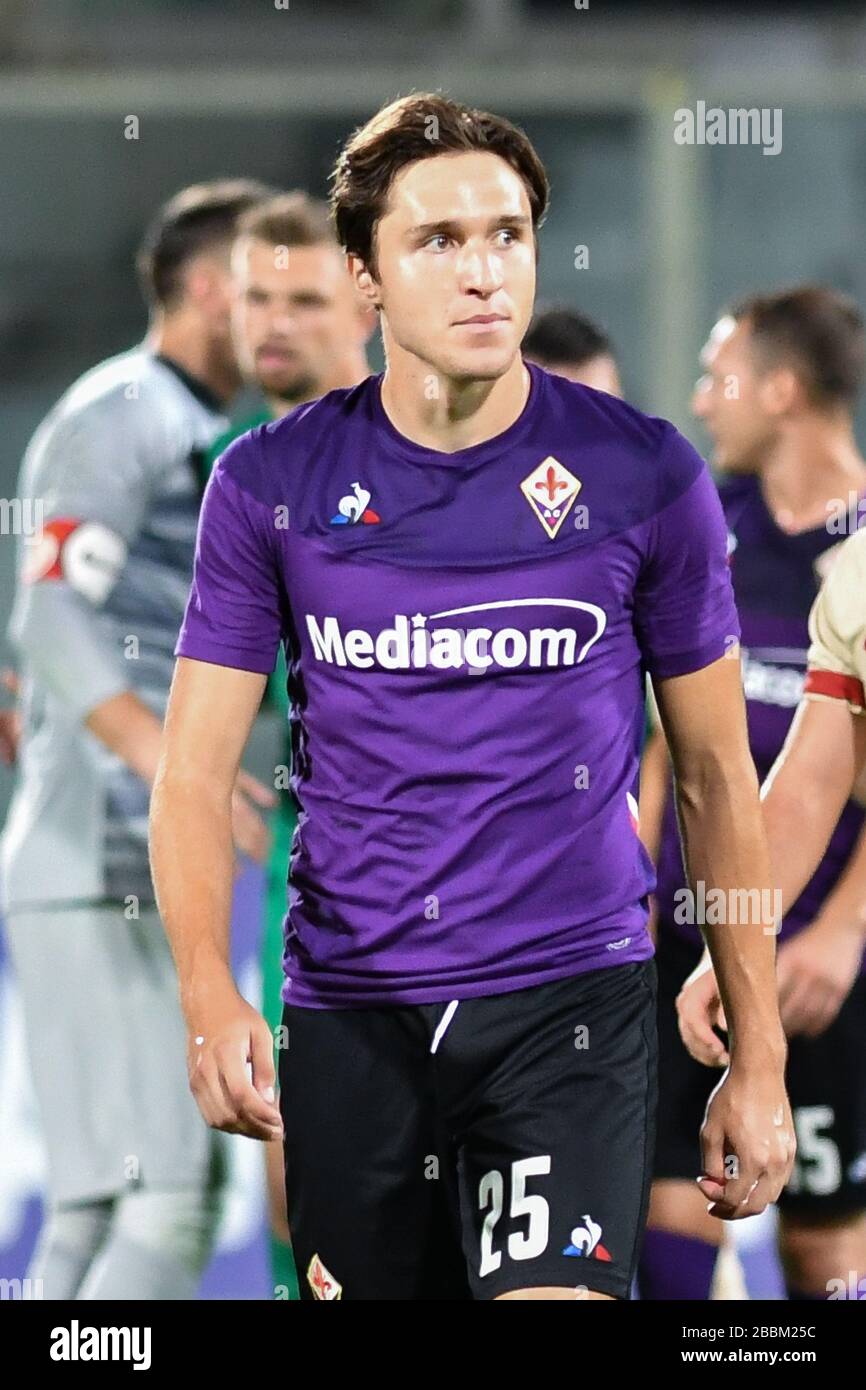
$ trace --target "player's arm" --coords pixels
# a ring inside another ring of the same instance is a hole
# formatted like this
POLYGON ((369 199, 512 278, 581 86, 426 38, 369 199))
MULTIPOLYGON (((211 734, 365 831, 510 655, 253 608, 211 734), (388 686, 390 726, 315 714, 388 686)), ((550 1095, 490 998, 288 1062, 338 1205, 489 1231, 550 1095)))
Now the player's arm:
POLYGON ((188 1063, 191 1088, 206 1122, 216 1128, 268 1141, 281 1135, 281 1121, 274 1097, 273 1040, 266 1022, 242 997, 234 984, 230 962, 230 928, 233 868, 232 798, 242 752, 259 707, 266 680, 266 675, 180 657, 177 664, 166 715, 162 750, 151 802, 150 855, 158 904, 177 966, 183 1011, 188 1025, 188 1063), (252 1064, 252 1080, 247 1077, 247 1063, 252 1064))
POLYGON ((119 392, 54 422, 41 446, 33 484, 42 505, 41 534, 26 540, 9 634, 43 686, 147 780, 152 781, 158 754, 160 719, 132 692, 127 659, 108 640, 97 617, 125 566, 128 549, 139 530, 151 496, 154 476, 140 404, 119 392), (102 721, 101 712, 112 705, 123 710, 123 719, 102 721))
MULTIPOLYGON (((706 1177, 699 1182, 714 1215, 733 1219, 762 1210, 787 1181, 794 1155, 793 1130, 784 1084, 786 1046, 778 1010, 774 966, 775 944, 772 916, 746 911, 746 921, 728 920, 735 912, 722 912, 722 922, 701 922, 728 1019, 730 1042, 730 1068, 723 1087, 713 1097, 701 1136, 706 1177)), ((722 890, 724 904, 773 905, 772 883, 754 768, 748 748, 739 661, 726 656, 700 671, 656 683, 657 698, 674 768, 677 806, 689 887, 704 883, 707 902, 713 890, 722 890)))
MULTIPOLYGON (((661 502, 641 538, 643 561, 635 596, 635 626, 646 669, 650 672, 675 775, 675 791, 690 889, 702 884, 707 902, 713 890, 726 906, 743 902, 772 905, 770 866, 759 805, 757 779, 749 750, 737 639, 739 630, 726 555, 726 529, 719 499, 705 466, 683 438, 670 428, 656 467, 661 502)), ((787 1180, 795 1152, 792 1121, 784 1085, 786 1046, 775 995, 772 916, 766 933, 760 909, 741 925, 703 925, 731 1021, 732 1057, 728 1073, 711 1098, 701 1136, 705 1169, 699 1183, 714 1215, 730 1220, 757 1213, 774 1200, 787 1180)))
POLYGON ((822 904, 819 914, 812 922, 780 945, 777 958, 777 983, 782 1021, 787 1036, 817 1037, 833 1022, 858 977, 866 943, 866 832, 864 828, 837 884, 822 904))
MULTIPOLYGON (((161 754, 163 727, 162 720, 153 714, 133 691, 126 690, 101 702, 90 711, 85 720, 86 725, 100 740, 152 788, 155 780, 161 754)), ((259 864, 266 860, 270 844, 270 832, 261 812, 276 805, 275 793, 239 766, 237 770, 231 798, 233 843, 236 850, 259 864)))
POLYGON ((846 801, 855 791, 866 762, 866 697, 863 684, 866 673, 866 535, 856 534, 844 544, 813 605, 809 619, 810 644, 804 693, 781 753, 767 779, 762 794, 771 850, 778 872, 785 911, 795 901, 818 866, 846 801), (797 854, 790 854, 791 843, 796 843, 797 854))
POLYGON ((273 671, 282 633, 282 590, 273 514, 262 501, 262 459, 259 441, 246 435, 224 455, 209 481, 200 515, 193 581, 175 654, 179 656, 168 704, 162 753, 151 802, 151 862, 158 903, 177 965, 183 1009, 187 1024, 190 1084, 205 1120, 214 1127, 269 1141, 281 1133, 280 1113, 274 1102, 273 1040, 266 1022, 240 995, 231 976, 229 947, 231 902, 231 795, 242 750, 257 712, 268 675, 273 671))
MULTIPOLYGON (((159 468, 174 446, 167 423, 140 398, 129 399, 122 390, 56 423, 41 451, 34 487, 39 491, 43 509, 41 534, 22 544, 22 563, 9 635, 42 685, 131 770, 152 787, 159 759, 162 719, 134 691, 130 677, 132 657, 109 640, 98 616, 123 571, 130 547, 138 535, 159 478, 159 468)), ((259 860, 267 855, 268 827, 254 807, 273 805, 273 795, 243 772, 234 796, 236 847, 259 860)))
MULTIPOLYGON (((783 913, 794 903, 817 868, 848 797, 862 789, 866 756, 866 722, 862 664, 866 658, 866 537, 857 534, 846 543, 814 603, 809 622, 811 642, 805 691, 782 750, 762 789, 762 803, 774 876, 780 887, 783 913)), ((843 874, 815 922, 779 947, 777 972, 782 1018, 787 1033, 815 1036, 831 1023, 856 977, 866 937, 866 835, 864 831, 843 874)), ((680 1028, 686 1046, 696 1059, 711 1065, 725 1064, 726 1053, 713 1028, 726 1025, 711 962, 705 958, 691 975, 678 1000, 680 1028)))
MULTIPOLYGON (((856 536, 843 547, 810 613, 810 650, 804 695, 782 751, 763 788, 762 797, 769 844, 785 910, 794 903, 819 864, 848 797, 856 793, 866 764, 866 701, 863 684, 866 644, 866 557, 863 536, 856 536)), ((817 1036, 831 1024, 858 976, 866 939, 866 833, 864 829, 843 873, 813 922, 779 947, 777 975, 782 1020, 788 1035, 817 1036)))

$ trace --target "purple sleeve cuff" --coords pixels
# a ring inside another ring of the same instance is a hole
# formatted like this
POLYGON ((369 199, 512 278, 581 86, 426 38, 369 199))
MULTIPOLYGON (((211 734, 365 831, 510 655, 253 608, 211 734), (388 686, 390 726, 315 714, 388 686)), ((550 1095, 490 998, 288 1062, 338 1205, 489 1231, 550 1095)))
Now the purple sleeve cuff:
POLYGON ((204 640, 198 636, 182 633, 174 649, 174 655, 269 676, 275 670, 276 658, 270 659, 259 650, 227 647, 215 642, 204 640))
POLYGON ((732 638, 739 642, 740 633, 738 623, 736 631, 708 642, 687 652, 681 653, 673 653, 655 658, 647 668, 651 676, 660 679, 688 674, 702 669, 725 656, 732 646, 732 638))

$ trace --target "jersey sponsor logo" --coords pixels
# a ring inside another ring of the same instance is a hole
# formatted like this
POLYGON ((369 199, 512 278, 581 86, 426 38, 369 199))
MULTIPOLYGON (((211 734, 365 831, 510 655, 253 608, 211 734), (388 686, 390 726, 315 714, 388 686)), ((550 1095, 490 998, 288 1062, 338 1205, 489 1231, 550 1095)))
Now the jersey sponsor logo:
POLYGON ((331 1301, 342 1300, 342 1286, 327 1269, 321 1260, 320 1256, 316 1253, 312 1258, 308 1267, 307 1276, 308 1282, 315 1298, 321 1301, 331 1301))
POLYGON ((330 525, 336 525, 375 524, 380 522, 380 516, 369 505, 372 493, 358 482, 353 482, 351 486, 352 491, 341 498, 338 504, 338 512, 331 518, 330 525))
MULTIPOLYGON (((796 708, 803 693, 805 677, 804 671, 756 660, 747 649, 742 649, 742 674, 745 697, 747 701, 778 706, 782 708, 796 708)), ((792 654, 805 661, 805 652, 792 654)))
POLYGON ((494 666, 502 669, 560 667, 581 664, 606 628, 607 618, 604 610, 594 604, 570 599, 523 598, 468 605, 428 615, 395 615, 393 626, 374 632, 359 627, 343 632, 336 617, 326 616, 321 622, 311 613, 305 617, 316 660, 367 670, 375 665, 388 670, 423 669, 455 670, 465 667, 480 671, 494 666), (522 628, 474 626, 465 627, 439 626, 432 629, 427 624, 480 612, 531 607, 559 607, 586 616, 579 626, 522 628))
POLYGON ((612 1261, 612 1256, 601 1242, 603 1230, 601 1225, 593 1221, 589 1214, 584 1214, 582 1218, 584 1225, 573 1228, 570 1234, 571 1243, 564 1248, 562 1253, 565 1255, 596 1259, 608 1262, 612 1261))
POLYGON ((23 582, 33 583, 45 580, 64 580, 95 604, 103 603, 117 579, 126 559, 127 547, 122 538, 101 523, 68 518, 56 518, 46 523, 41 535, 26 545, 23 567, 23 582))
POLYGON ((557 535, 582 486, 582 482, 552 456, 547 456, 520 484, 521 490, 551 540, 557 535))

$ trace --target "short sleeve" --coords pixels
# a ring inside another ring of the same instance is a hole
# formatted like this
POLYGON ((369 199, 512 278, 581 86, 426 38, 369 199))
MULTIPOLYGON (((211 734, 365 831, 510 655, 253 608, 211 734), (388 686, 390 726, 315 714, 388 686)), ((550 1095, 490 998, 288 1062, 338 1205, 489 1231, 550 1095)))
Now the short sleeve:
POLYGON ((85 720, 94 708, 130 688, 129 663, 95 618, 94 610, 102 609, 125 567, 129 546, 138 534, 153 495, 155 472, 142 401, 128 400, 116 390, 65 413, 56 410, 38 429, 28 450, 19 485, 20 494, 35 497, 41 510, 40 524, 34 535, 23 535, 19 546, 17 591, 9 625, 9 637, 43 683, 77 719, 85 720))
POLYGON ((804 698, 844 701, 853 713, 866 713, 864 686, 866 679, 866 532, 858 532, 843 544, 812 607, 809 620, 810 644, 804 698))
POLYGON ((727 529, 718 493, 703 460, 674 427, 670 425, 658 461, 660 489, 674 490, 674 499, 663 506, 644 525, 644 559, 635 594, 635 629, 645 666, 653 678, 673 677, 698 670, 723 657, 741 637, 728 561, 727 529))
POLYGON ((277 556, 277 517, 263 501, 247 492, 232 475, 242 451, 259 447, 248 435, 231 447, 217 464, 206 487, 198 528, 193 579, 175 655, 264 674, 273 673, 282 632, 281 588, 277 556), (226 465, 232 461, 232 473, 226 465))

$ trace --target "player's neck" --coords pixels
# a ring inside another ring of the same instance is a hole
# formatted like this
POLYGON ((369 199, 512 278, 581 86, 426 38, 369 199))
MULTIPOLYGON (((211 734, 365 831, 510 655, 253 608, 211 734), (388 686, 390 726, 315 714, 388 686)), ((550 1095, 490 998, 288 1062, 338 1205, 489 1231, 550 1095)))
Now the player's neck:
POLYGON ((208 388, 221 402, 228 404, 238 391, 240 384, 239 372, 223 348, 218 348, 197 323, 190 323, 186 317, 180 314, 156 319, 151 325, 146 340, 151 349, 169 358, 191 376, 208 388))
POLYGON ((778 444, 760 470, 761 487, 768 507, 781 529, 794 533, 820 526, 839 507, 848 508, 851 493, 862 493, 866 488, 866 465, 857 447, 850 420, 846 419, 835 422, 815 418, 792 429, 778 444))
POLYGON ((454 453, 471 447, 506 431, 521 415, 529 394, 531 379, 519 353, 503 375, 493 380, 453 380, 435 372, 428 363, 400 349, 389 353, 381 391, 382 406, 395 428, 410 441, 437 452, 454 453))

